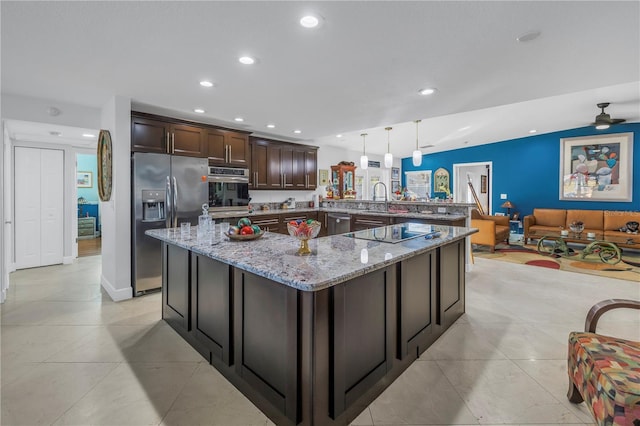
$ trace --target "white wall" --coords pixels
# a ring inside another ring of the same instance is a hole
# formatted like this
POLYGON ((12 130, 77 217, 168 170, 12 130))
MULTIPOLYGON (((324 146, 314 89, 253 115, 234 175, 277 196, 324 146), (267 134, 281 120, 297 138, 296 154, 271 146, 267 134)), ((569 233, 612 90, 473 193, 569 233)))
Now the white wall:
POLYGON ((74 104, 45 99, 34 98, 22 96, 2 94, 2 118, 27 121, 31 122, 48 123, 84 128, 100 128, 100 109, 74 104), (57 116, 50 116, 47 110, 51 107, 55 107, 59 109, 61 113, 57 116))
POLYGON ((114 301, 132 298, 131 275, 131 222, 130 177, 131 173, 130 164, 130 130, 131 99, 117 96, 110 99, 102 109, 100 129, 110 130, 112 142, 112 195, 109 201, 100 203, 100 209, 102 213, 102 266, 101 285, 114 301))

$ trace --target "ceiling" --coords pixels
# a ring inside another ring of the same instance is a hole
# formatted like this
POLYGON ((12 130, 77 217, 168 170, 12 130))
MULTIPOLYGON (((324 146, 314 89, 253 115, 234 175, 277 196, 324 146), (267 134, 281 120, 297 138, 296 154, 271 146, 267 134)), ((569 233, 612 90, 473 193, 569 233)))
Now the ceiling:
POLYGON ((415 119, 421 119, 419 145, 435 145, 422 150, 426 153, 528 136, 531 129, 544 133, 589 125, 598 113, 597 102, 612 102, 607 111, 614 117, 640 122, 640 2, 618 1, 598 2, 588 1, 336 2, 45 2, 1 1, 2 92, 101 108, 113 94, 131 98, 135 109, 167 114, 252 131, 266 136, 320 145, 334 145, 357 151, 362 150, 361 132, 367 132, 367 153, 385 153, 387 142, 386 126, 393 127, 388 136, 395 156, 410 156, 416 142, 415 119), (312 30, 301 27, 297 20, 309 11, 321 16, 321 26, 312 30), (524 44, 515 39, 531 31, 539 31, 541 36, 524 44), (258 59, 254 65, 239 64, 238 56, 250 55, 258 59), (427 87, 438 88, 432 96, 420 96, 418 90, 427 87), (205 88, 198 83, 209 79, 215 87, 205 88), (206 110, 204 114, 193 113, 194 107, 206 110), (244 117, 243 123, 234 122, 234 117, 244 117))

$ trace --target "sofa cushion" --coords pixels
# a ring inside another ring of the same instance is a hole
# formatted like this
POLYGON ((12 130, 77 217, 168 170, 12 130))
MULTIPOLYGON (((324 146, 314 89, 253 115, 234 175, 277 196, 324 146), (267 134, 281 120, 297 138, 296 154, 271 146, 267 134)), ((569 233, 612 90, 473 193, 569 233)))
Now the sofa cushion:
POLYGON ((626 226, 626 223, 632 221, 640 222, 640 212, 611 211, 603 211, 604 221, 604 231, 618 231, 621 227, 626 226))
POLYGON ((596 232, 592 230, 603 230, 603 210, 567 210, 566 221, 566 225, 567 229, 571 223, 580 221, 583 222, 585 230, 590 228, 591 232, 596 232))
POLYGON ((533 214, 535 218, 536 225, 555 227, 558 229, 566 226, 566 210, 554 209, 543 209, 535 208, 533 214))

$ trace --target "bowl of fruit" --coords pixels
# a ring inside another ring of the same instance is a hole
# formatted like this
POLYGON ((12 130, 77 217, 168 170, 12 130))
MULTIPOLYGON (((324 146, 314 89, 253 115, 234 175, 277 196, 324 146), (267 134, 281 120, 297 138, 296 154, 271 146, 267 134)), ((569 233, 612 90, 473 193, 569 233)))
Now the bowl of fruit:
POLYGON ((255 240, 260 238, 266 233, 256 225, 252 225, 250 219, 246 218, 241 218, 236 225, 230 226, 228 230, 225 234, 229 239, 241 241, 246 240, 255 240))
POLYGON ((287 228, 290 235, 300 240, 300 246, 297 252, 298 255, 308 255, 312 253, 308 245, 308 240, 317 237, 318 234, 321 228, 321 223, 313 219, 303 220, 298 220, 287 222, 287 228))

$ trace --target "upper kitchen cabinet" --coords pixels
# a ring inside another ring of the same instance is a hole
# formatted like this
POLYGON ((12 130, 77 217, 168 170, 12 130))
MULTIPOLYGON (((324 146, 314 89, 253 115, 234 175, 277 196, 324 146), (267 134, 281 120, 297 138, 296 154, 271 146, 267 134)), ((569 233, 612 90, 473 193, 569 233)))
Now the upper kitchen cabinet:
POLYGON ((149 118, 149 115, 136 115, 132 114, 131 123, 132 130, 131 139, 131 150, 135 152, 140 152, 161 153, 197 157, 206 157, 205 145, 203 138, 203 129, 197 125, 185 124, 169 121, 164 121, 162 117, 149 118))
POLYGON ((218 129, 209 128, 205 130, 205 138, 207 151, 210 165, 225 165, 241 167, 249 167, 250 163, 250 151, 248 137, 246 134, 239 133, 218 129))
POLYGON ((317 147, 294 144, 280 141, 251 137, 250 141, 251 153, 251 189, 263 189, 296 190, 315 189, 317 185, 317 147))

